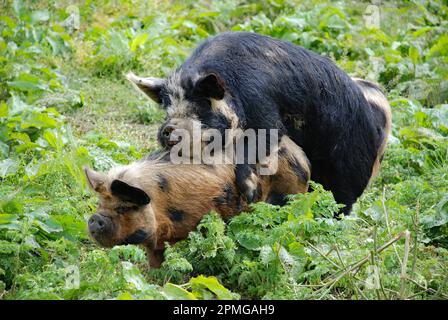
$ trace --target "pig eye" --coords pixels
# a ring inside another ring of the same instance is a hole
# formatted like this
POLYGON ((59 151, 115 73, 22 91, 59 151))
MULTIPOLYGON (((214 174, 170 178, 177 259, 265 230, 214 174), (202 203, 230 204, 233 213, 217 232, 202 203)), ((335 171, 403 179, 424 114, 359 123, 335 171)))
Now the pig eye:
POLYGON ((123 214, 127 212, 128 210, 128 208, 124 206, 118 206, 120 207, 116 207, 115 210, 118 214, 123 214))
POLYGON ((171 102, 170 98, 168 94, 162 93, 161 96, 161 104, 164 108, 168 108, 171 104, 171 102))
POLYGON ((114 210, 119 214, 123 214, 128 213, 132 211, 134 211, 138 208, 135 206, 119 206, 114 210))

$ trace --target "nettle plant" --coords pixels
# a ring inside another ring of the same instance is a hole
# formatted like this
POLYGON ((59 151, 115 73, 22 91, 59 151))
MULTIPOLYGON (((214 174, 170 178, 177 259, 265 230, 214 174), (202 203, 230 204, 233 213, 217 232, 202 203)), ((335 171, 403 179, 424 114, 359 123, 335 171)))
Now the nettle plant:
MULTIPOLYGON (((288 204, 283 207, 273 206, 262 202, 252 205, 253 211, 236 216, 227 224, 213 213, 203 218, 196 231, 191 233, 188 240, 182 241, 167 249, 165 261, 161 272, 171 281, 182 283, 193 274, 212 274, 217 276, 226 287, 237 288, 242 297, 249 298, 316 298, 325 293, 326 289, 330 289, 337 283, 331 281, 333 276, 352 263, 360 259, 373 249, 371 243, 359 243, 359 232, 369 232, 367 222, 364 231, 359 225, 360 218, 351 217, 336 221, 333 217, 340 207, 334 200, 331 193, 324 191, 320 185, 313 184, 314 192, 292 196, 288 204), (353 247, 360 248, 354 252, 353 247)), ((355 286, 346 283, 339 284, 347 298, 356 293, 355 286)), ((363 277, 361 270, 359 277, 363 277)))
MULTIPOLYGON (((196 231, 191 233, 188 239, 180 242, 167 249, 165 262, 161 270, 149 273, 151 279, 164 279, 176 283, 184 283, 193 274, 215 275, 225 286, 237 291, 243 298, 326 299, 332 298, 385 299, 402 298, 417 288, 406 282, 406 273, 402 266, 408 264, 407 254, 413 262, 408 265, 423 264, 416 259, 431 259, 429 254, 418 252, 420 245, 414 242, 412 254, 410 251, 410 233, 398 225, 391 225, 387 217, 409 216, 409 227, 412 227, 412 213, 396 203, 386 202, 389 212, 385 214, 375 202, 363 213, 338 220, 332 218, 338 207, 331 194, 318 185, 313 183, 314 192, 293 196, 287 206, 278 207, 263 203, 253 204, 253 212, 240 214, 227 223, 213 213, 203 218, 196 231)), ((432 269, 440 281, 443 277, 443 267, 432 269)), ((417 274, 412 275, 424 283, 427 274, 417 274)))
MULTIPOLYGON (((74 216, 50 215, 52 205, 44 200, 50 194, 56 195, 61 190, 59 185, 52 183, 54 176, 62 173, 74 187, 80 187, 78 167, 81 163, 86 161, 86 151, 76 146, 70 129, 57 109, 58 104, 51 106, 48 100, 51 96, 68 91, 67 84, 58 69, 52 67, 51 56, 58 57, 69 52, 68 36, 61 27, 54 25, 49 27, 49 14, 46 10, 32 11, 16 0, 11 10, 13 15, 0 17, 1 32, 0 38, 0 178, 3 182, 0 186, 0 274, 8 285, 21 264, 32 263, 36 258, 49 256, 41 246, 45 241, 67 235, 72 231, 74 236, 81 234, 82 226, 74 216), (63 225, 71 227, 64 229, 63 225)), ((74 100, 63 100, 67 104, 76 108, 83 102, 78 93, 74 100)))

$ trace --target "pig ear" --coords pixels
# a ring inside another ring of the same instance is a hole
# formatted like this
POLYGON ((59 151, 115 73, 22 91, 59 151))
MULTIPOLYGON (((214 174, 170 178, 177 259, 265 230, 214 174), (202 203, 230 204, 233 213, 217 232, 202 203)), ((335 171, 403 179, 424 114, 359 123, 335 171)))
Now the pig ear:
POLYGON ((165 84, 165 80, 160 78, 154 78, 150 77, 146 78, 140 77, 131 72, 129 72, 125 77, 132 83, 140 90, 144 93, 154 101, 158 103, 162 103, 161 102, 160 92, 165 84))
POLYGON ((86 177, 90 187, 95 191, 99 193, 106 191, 105 183, 106 181, 106 177, 101 173, 95 171, 87 167, 83 167, 84 171, 86 175, 86 177))
POLYGON ((204 96, 218 100, 223 99, 225 92, 225 88, 223 79, 214 73, 210 73, 200 77, 196 82, 195 89, 196 93, 204 96))
POLYGON ((130 202, 140 206, 146 205, 150 203, 150 198, 146 192, 139 188, 130 185, 120 180, 114 180, 111 185, 111 191, 113 195, 121 199, 121 200, 130 202))

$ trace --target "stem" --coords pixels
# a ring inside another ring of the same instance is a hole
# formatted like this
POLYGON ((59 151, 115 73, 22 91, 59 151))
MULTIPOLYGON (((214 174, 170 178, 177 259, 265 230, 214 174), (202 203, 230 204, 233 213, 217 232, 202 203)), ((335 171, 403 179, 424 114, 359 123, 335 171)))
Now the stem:
POLYGON ((407 274, 407 265, 409 253, 410 245, 410 233, 407 229, 404 236, 405 238, 404 254, 401 271, 401 275, 400 276, 401 280, 400 297, 401 299, 405 299, 406 286, 407 274))
MULTIPOLYGON (((358 294, 361 295, 364 300, 368 300, 368 299, 361 290, 361 288, 360 290, 354 281, 353 280, 351 276, 349 279, 350 284, 355 288, 356 295, 358 300, 358 294)), ((339 261, 343 267, 344 268, 346 268, 346 266, 341 257, 339 249, 337 244, 334 245, 337 255, 339 261)), ((354 276, 353 277, 354 279, 354 276)))
MULTIPOLYGON (((390 237, 392 236, 391 234, 391 230, 389 221, 389 217, 385 202, 385 199, 386 187, 383 188, 382 201, 381 199, 383 211, 385 215, 385 218, 387 230, 390 237)), ((394 244, 393 248, 398 261, 401 263, 401 260, 395 245, 394 244)))
MULTIPOLYGON (((374 250, 370 252, 371 256, 371 265, 372 265, 376 268, 378 268, 375 262, 375 257, 376 245, 374 250)), ((381 300, 381 296, 379 291, 377 287, 376 288, 376 283, 374 283, 374 287, 376 295, 377 295, 378 300, 381 300)), ((373 280, 376 281, 376 280, 377 279, 373 280)), ((378 281, 379 283, 379 278, 378 281)))
POLYGON ((419 219, 420 205, 419 200, 417 200, 416 209, 416 214, 414 222, 414 236, 413 243, 414 241, 413 252, 413 259, 411 273, 414 274, 415 274, 416 263, 417 259, 418 248, 418 244, 419 224, 419 219))
MULTIPOLYGON (((316 292, 318 292, 327 287, 330 286, 327 291, 331 289, 336 282, 337 282, 346 275, 353 271, 362 266, 367 262, 369 261, 370 255, 371 254, 367 254, 364 258, 353 264, 334 279, 329 281, 323 285, 323 287, 316 292)), ((410 232, 406 230, 407 231, 401 232, 384 244, 376 250, 376 253, 380 253, 389 247, 402 238, 406 236, 406 232, 410 232)), ((325 293, 324 291, 324 294, 319 298, 322 298, 325 293)))
POLYGON ((329 258, 317 248, 310 243, 311 242, 305 241, 306 245, 312 248, 313 249, 326 260, 338 269, 341 269, 341 266, 340 266, 332 260, 329 258))
POLYGON ((442 295, 443 297, 442 291, 448 281, 448 273, 446 273, 446 275, 442 283, 439 288, 435 294, 436 297, 440 295, 442 295))
MULTIPOLYGON (((429 292, 433 294, 437 294, 438 292, 435 290, 431 288, 427 288, 423 286, 417 282, 410 278, 407 278, 407 280, 411 282, 418 287, 424 290, 424 292, 429 292)), ((440 296, 444 298, 444 299, 448 299, 448 295, 441 293, 440 292, 440 296)), ((422 291, 421 293, 418 294, 422 294, 422 291)))

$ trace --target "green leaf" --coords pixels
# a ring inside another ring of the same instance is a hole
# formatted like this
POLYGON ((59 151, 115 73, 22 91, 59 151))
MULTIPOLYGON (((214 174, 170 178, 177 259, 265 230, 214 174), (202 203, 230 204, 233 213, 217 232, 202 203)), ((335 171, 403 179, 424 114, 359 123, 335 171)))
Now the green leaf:
POLYGON ((36 143, 32 142, 25 142, 18 145, 14 148, 15 152, 19 154, 22 153, 26 152, 26 151, 35 149, 39 147, 40 146, 36 143))
POLYGON ((31 14, 31 22, 33 23, 45 21, 48 21, 50 17, 48 10, 39 10, 37 11, 33 11, 31 14))
POLYGON ((45 221, 35 220, 36 225, 45 232, 50 234, 51 233, 57 233, 62 231, 63 229, 61 225, 54 219, 50 217, 50 218, 45 219, 45 221))
POLYGON ((0 214, 0 225, 3 225, 8 224, 14 221, 16 221, 17 217, 17 215, 13 214, 0 214))
MULTIPOLYGON (((10 254, 16 252, 17 252, 19 245, 16 243, 11 242, 3 240, 0 240, 0 254, 10 254)), ((1 224, 0 226, 1 228, 1 224)))
POLYGON ((10 102, 10 106, 9 115, 11 116, 15 116, 26 110, 32 109, 31 108, 31 106, 30 106, 24 102, 17 96, 13 94, 12 95, 12 96, 9 102, 10 102))
POLYGON ((142 33, 140 34, 139 34, 132 40, 130 48, 131 51, 134 52, 136 51, 138 47, 139 47, 146 42, 149 36, 150 35, 146 33, 142 33))
POLYGON ((8 199, 10 200, 5 200, 0 202, 0 212, 4 213, 13 214, 19 214, 23 213, 24 209, 24 207, 23 202, 19 199, 8 199))
POLYGON ((0 229, 13 230, 19 230, 21 229, 21 225, 17 215, 15 214, 0 214, 0 229))
POLYGON ((21 122, 21 126, 24 130, 25 129, 32 127, 39 128, 55 128, 57 124, 57 121, 53 118, 48 115, 49 114, 43 113, 34 112, 24 117, 22 124, 21 122))
POLYGON ((45 130, 45 131, 43 134, 44 139, 48 142, 51 147, 57 150, 59 150, 59 146, 58 141, 55 135, 49 130, 45 130))
POLYGON ((433 46, 432 46, 427 54, 428 57, 437 56, 447 56, 448 54, 448 34, 443 34, 433 46))
POLYGON ((8 115, 8 107, 6 103, 5 102, 1 102, 0 105, 0 117, 7 117, 8 115))
POLYGON ((250 250, 258 251, 260 249, 263 244, 265 238, 262 234, 261 229, 258 233, 256 230, 250 230, 253 232, 247 232, 247 230, 242 229, 240 226, 236 227, 236 226, 231 229, 235 233, 235 237, 239 244, 244 247, 250 250))
POLYGON ((0 142, 0 158, 3 158, 8 156, 9 152, 9 146, 5 143, 1 141, 0 142))
POLYGON ((218 281, 216 277, 212 276, 207 277, 202 275, 194 278, 191 278, 189 282, 192 287, 194 293, 196 291, 201 292, 205 288, 209 290, 215 294, 218 299, 223 300, 228 300, 238 298, 238 296, 226 288, 218 281))
POLYGON ((260 260, 261 260, 263 264, 267 264, 274 260, 276 257, 276 256, 273 251, 271 246, 269 245, 264 245, 260 250, 260 260))
POLYGON ((42 81, 37 77, 30 74, 24 73, 23 73, 19 75, 16 80, 9 82, 8 83, 9 87, 13 89, 16 89, 20 91, 41 90, 45 90, 46 86, 40 82, 42 81))
POLYGON ((411 59, 414 65, 416 65, 418 63, 419 59, 419 52, 417 48, 413 46, 410 46, 409 49, 409 56, 411 59))
POLYGON ((7 16, 0 16, 0 22, 3 22, 8 25, 6 26, 10 29, 14 29, 16 26, 16 24, 13 19, 7 16))
POLYGON ((18 170, 19 168, 19 163, 17 160, 11 159, 7 159, 0 161, 0 177, 3 178, 4 178, 10 175, 14 175, 18 170))
POLYGON ((431 228, 438 227, 443 225, 448 224, 448 196, 446 196, 437 204, 436 208, 436 212, 435 214, 422 217, 421 222, 426 228, 431 228))
POLYGON ((120 300, 134 300, 134 297, 128 292, 124 292, 122 293, 115 299, 120 300))
POLYGON ((196 296, 192 293, 188 291, 177 285, 170 283, 166 283, 163 288, 162 291, 163 293, 168 299, 173 300, 197 300, 196 296))
POLYGON ((131 285, 132 289, 140 291, 143 291, 148 285, 137 267, 130 262, 126 261, 122 261, 123 275, 124 278, 129 285, 131 285))
POLYGON ((17 18, 23 18, 23 4, 21 0, 14 0, 13 3, 12 7, 17 18))

